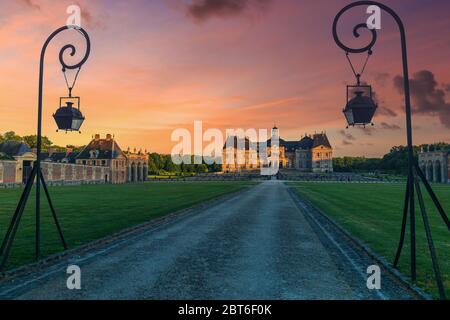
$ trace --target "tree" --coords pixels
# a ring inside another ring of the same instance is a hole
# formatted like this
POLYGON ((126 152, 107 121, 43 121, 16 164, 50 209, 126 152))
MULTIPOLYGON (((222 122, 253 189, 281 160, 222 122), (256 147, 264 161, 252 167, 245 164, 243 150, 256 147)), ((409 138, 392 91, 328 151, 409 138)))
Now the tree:
POLYGON ((196 173, 206 173, 210 170, 208 170, 208 166, 205 164, 199 164, 201 165, 196 165, 196 173))
MULTIPOLYGON (((37 146, 37 135, 28 135, 23 137, 23 141, 28 144, 30 148, 36 148, 37 146)), ((42 136, 42 149, 45 150, 53 146, 53 142, 47 137, 46 136, 42 136)))
POLYGON ((3 138, 4 141, 22 141, 22 137, 21 137, 18 135, 13 131, 9 131, 9 132, 4 133, 3 138))
POLYGON ((149 159, 148 172, 149 174, 158 175, 159 173, 159 171, 155 164, 151 159, 150 157, 149 159))
POLYGON ((170 156, 165 156, 164 162, 164 166, 163 169, 167 172, 176 172, 176 167, 172 160, 170 156))

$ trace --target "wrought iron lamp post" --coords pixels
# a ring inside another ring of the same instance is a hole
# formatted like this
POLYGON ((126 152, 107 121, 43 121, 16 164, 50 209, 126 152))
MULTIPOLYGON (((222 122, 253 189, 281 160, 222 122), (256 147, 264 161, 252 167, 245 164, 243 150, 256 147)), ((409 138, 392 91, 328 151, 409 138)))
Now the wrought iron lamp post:
MULTIPOLYGON (((51 34, 45 42, 41 51, 40 60, 39 78, 38 101, 37 143, 37 158, 15 211, 0 249, 1 262, 0 263, 0 270, 3 270, 7 261, 27 200, 30 194, 35 180, 36 180, 35 228, 35 256, 37 260, 40 256, 40 248, 41 234, 40 229, 41 201, 40 194, 42 185, 47 200, 64 249, 68 248, 52 202, 41 168, 42 154, 42 113, 43 91, 44 63, 46 50, 51 41, 59 34, 64 31, 73 29, 79 32, 86 40, 86 51, 81 61, 76 64, 67 64, 64 59, 64 55, 67 51, 73 57, 76 53, 76 49, 74 45, 70 44, 63 46, 59 53, 59 58, 69 91, 69 98, 72 98, 72 89, 75 83, 81 68, 85 63, 89 57, 91 48, 89 35, 84 29, 74 26, 65 26, 58 29, 51 34), (75 80, 71 86, 67 83, 66 70, 73 70, 77 69, 75 80)), ((73 103, 69 102, 66 107, 60 107, 55 114, 54 117, 59 129, 70 131, 78 131, 84 119, 84 117, 79 110, 79 97, 74 97, 78 102, 78 108, 73 108, 73 103)))
MULTIPOLYGON (((359 30, 365 28, 370 30, 372 37, 369 44, 360 48, 352 48, 345 45, 339 38, 337 31, 337 26, 341 16, 352 8, 364 6, 377 6, 384 11, 393 17, 399 28, 401 40, 401 48, 403 64, 404 94, 405 104, 407 139, 408 161, 408 175, 402 222, 400 239, 393 265, 397 267, 404 244, 409 210, 410 243, 411 277, 414 282, 416 279, 416 228, 415 205, 415 192, 417 192, 417 196, 429 248, 436 280, 441 298, 445 300, 445 291, 434 244, 427 214, 420 186, 420 181, 422 181, 441 217, 450 231, 450 222, 439 201, 414 157, 412 130, 412 125, 408 63, 405 27, 400 17, 390 8, 384 4, 373 1, 357 1, 346 6, 336 15, 333 25, 333 36, 336 44, 348 54, 353 53, 363 53, 367 52, 369 57, 377 40, 377 31, 369 28, 365 23, 356 25, 353 30, 353 36, 360 37, 359 30)), ((364 122, 371 122, 372 115, 369 120, 365 119, 364 122)))

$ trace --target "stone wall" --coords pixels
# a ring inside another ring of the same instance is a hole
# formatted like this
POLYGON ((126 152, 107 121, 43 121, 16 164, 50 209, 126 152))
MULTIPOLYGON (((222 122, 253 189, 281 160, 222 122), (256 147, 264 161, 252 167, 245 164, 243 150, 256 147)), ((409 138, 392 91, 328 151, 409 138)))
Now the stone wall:
POLYGON ((105 183, 106 181, 105 176, 109 173, 109 168, 100 166, 88 166, 73 164, 43 162, 42 167, 45 179, 51 184, 76 184, 105 183))
POLYGON ((17 162, 15 161, 0 161, 0 184, 4 184, 6 185, 11 184, 15 184, 16 182, 16 176, 17 162))
MULTIPOLYGON (((100 166, 89 166, 73 164, 62 163, 42 162, 41 164, 44 177, 46 181, 49 185, 63 185, 86 184, 98 184, 108 182, 106 177, 109 173, 109 168, 100 166)), ((17 161, 0 161, 0 187, 13 187, 22 185, 22 177, 17 177, 16 173, 16 169, 19 164, 17 161)))

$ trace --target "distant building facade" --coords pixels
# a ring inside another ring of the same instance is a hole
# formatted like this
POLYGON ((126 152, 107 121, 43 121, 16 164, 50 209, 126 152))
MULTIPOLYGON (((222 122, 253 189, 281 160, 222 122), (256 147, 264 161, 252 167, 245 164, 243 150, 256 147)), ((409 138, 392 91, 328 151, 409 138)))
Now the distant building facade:
MULTIPOLYGON (((279 147, 277 152, 279 156, 279 168, 282 170, 295 170, 300 172, 329 173, 333 173, 333 149, 325 132, 312 135, 306 135, 301 139, 297 141, 287 141, 279 138, 279 131, 277 127, 272 128, 272 138, 267 141, 267 148, 264 154, 270 157, 274 151, 272 147, 272 140, 278 137, 279 143, 279 147)), ((263 153, 258 143, 253 142, 246 138, 240 141, 237 137, 228 137, 225 145, 223 149, 222 162, 222 170, 226 173, 253 171, 260 169, 261 166, 267 166, 261 154, 263 153)))
POLYGON ((419 166, 426 176, 427 180, 434 183, 450 183, 450 174, 449 170, 450 166, 450 150, 443 150, 438 147, 434 146, 429 146, 425 148, 423 147, 419 155, 419 166))
POLYGON ((141 150, 137 150, 136 148, 132 150, 129 148, 125 151, 125 155, 127 159, 127 167, 126 171, 127 177, 127 182, 131 182, 146 181, 148 173, 148 163, 149 157, 147 153, 141 150))
POLYGON ((12 182, 25 183, 31 171, 33 162, 36 160, 36 156, 26 143, 18 141, 6 141, 0 144, 0 184, 4 181, 8 183, 12 182))
POLYGON ((128 182, 126 173, 127 165, 127 158, 113 137, 109 134, 103 139, 101 139, 99 134, 96 134, 89 144, 84 148, 76 158, 76 163, 80 165, 86 165, 107 167, 108 171, 104 176, 105 181, 115 184, 128 182))
MULTIPOLYGON (((56 152, 50 149, 48 153, 42 153, 42 168, 45 179, 51 184, 55 183, 68 184, 95 183, 121 183, 146 181, 148 169, 148 155, 141 151, 132 151, 123 152, 118 144, 109 133, 103 140, 98 133, 87 146, 79 153, 69 149, 65 152, 56 152)), ((0 185, 14 185, 26 183, 36 159, 36 151, 29 148, 25 142, 7 141, 0 144, 0 185)))

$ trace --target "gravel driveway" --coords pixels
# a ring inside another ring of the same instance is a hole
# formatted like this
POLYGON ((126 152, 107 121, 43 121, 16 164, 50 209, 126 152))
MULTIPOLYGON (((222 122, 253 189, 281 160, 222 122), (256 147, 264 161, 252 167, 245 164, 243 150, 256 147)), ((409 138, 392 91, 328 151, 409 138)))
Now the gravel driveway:
POLYGON ((80 257, 71 257, 70 264, 80 265, 82 274, 82 290, 68 290, 66 286, 66 268, 69 262, 56 264, 44 271, 0 284, 0 297, 19 299, 370 299, 409 298, 408 293, 390 286, 380 292, 370 291, 366 288, 365 272, 368 265, 355 264, 352 258, 325 241, 290 194, 287 186, 280 181, 267 181, 206 209, 199 209, 192 213, 178 217, 160 226, 152 228, 119 244, 94 250, 80 257))

